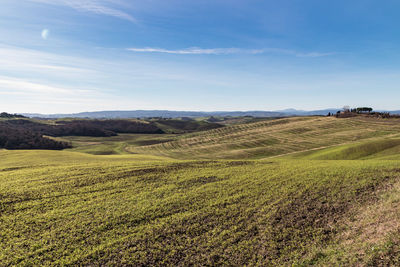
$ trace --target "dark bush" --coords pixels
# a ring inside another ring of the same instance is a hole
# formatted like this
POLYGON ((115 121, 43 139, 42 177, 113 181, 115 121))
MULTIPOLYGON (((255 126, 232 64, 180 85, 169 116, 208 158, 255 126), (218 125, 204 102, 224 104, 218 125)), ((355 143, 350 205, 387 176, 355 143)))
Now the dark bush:
POLYGON ((13 149, 42 149, 59 150, 71 147, 69 143, 56 141, 48 138, 43 137, 42 135, 26 129, 15 127, 9 126, 11 125, 0 124, 0 148, 13 149))

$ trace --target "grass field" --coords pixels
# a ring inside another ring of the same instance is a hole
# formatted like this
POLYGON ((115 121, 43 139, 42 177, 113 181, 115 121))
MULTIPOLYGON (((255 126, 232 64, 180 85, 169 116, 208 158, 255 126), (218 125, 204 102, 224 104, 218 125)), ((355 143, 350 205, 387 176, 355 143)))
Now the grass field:
POLYGON ((118 136, 108 137, 87 137, 71 136, 59 138, 52 138, 59 141, 65 141, 71 143, 73 148, 68 151, 73 151, 91 154, 96 155, 117 155, 132 154, 128 149, 132 147, 149 145, 172 141, 178 138, 181 135, 171 134, 119 134, 118 136))
POLYGON ((368 159, 381 159, 396 160, 400 159, 400 139, 397 137, 390 138, 373 138, 369 140, 365 141, 331 147, 292 154, 285 157, 287 158, 317 159, 324 160, 345 160, 368 159))
POLYGON ((91 139, 75 137, 76 147, 67 151, 0 151, 0 265, 34 266, 39 265, 123 265, 146 266, 156 265, 185 266, 189 265, 206 266, 224 265, 235 266, 307 266, 311 265, 328 266, 383 266, 400 264, 400 171, 399 162, 400 142, 398 136, 400 124, 394 120, 339 119, 312 117, 284 119, 225 127, 220 129, 180 136, 167 136, 161 141, 154 137, 124 135, 105 140, 99 139, 97 144, 91 139), (110 149, 124 155, 95 155, 110 149), (150 145, 145 142, 168 141, 168 137, 176 139, 166 143, 150 145))
POLYGON ((180 159, 242 159, 246 158, 253 159, 275 156, 284 154, 330 146, 366 139, 388 136, 400 135, 400 120, 396 119, 390 120, 367 118, 361 118, 337 119, 333 117, 298 117, 296 118, 288 118, 245 124, 236 125, 214 130, 187 135, 176 140, 159 144, 137 147, 133 147, 126 149, 134 153, 160 155, 180 159))

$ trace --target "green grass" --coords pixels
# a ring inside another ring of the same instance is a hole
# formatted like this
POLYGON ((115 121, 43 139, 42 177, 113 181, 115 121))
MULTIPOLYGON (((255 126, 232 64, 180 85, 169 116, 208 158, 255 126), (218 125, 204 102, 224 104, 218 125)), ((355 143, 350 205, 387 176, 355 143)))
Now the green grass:
POLYGON ((304 266, 395 265, 399 263, 400 233, 400 174, 399 162, 400 142, 396 137, 398 129, 397 121, 318 118, 293 118, 232 126, 206 132, 180 136, 175 141, 148 146, 146 142, 164 142, 171 136, 123 135, 106 139, 68 137, 77 147, 67 151, 0 151, 0 266, 74 265, 195 266, 304 266), (254 159, 228 160, 216 158, 238 158, 243 155, 254 159), (108 150, 121 155, 96 155, 108 150), (134 151, 141 154, 123 154, 134 151), (308 152, 286 154, 304 150, 308 152), (264 150, 256 153, 255 148, 264 150), (267 158, 272 155, 283 157, 267 158))
POLYGON ((398 178, 398 164, 394 161, 311 161, 298 160, 246 161, 173 161, 166 159, 141 156, 94 156, 69 152, 25 151, 15 152, 3 151, 1 156, 9 159, 0 165, 1 226, 0 264, 38 265, 43 264, 131 264, 135 265, 170 264, 197 264, 201 265, 228 264, 285 264, 305 261, 332 241, 342 225, 335 223, 350 213, 353 202, 365 203, 375 189, 398 178))
POLYGON ((118 136, 108 137, 87 137, 71 136, 59 138, 52 138, 59 141, 65 141, 71 143, 73 148, 68 151, 73 151, 91 154, 96 155, 116 155, 133 154, 127 149, 131 147, 150 145, 171 141, 177 139, 180 135, 170 134, 119 134, 118 136))
POLYGON ((345 160, 368 159, 400 159, 400 139, 394 138, 379 138, 361 142, 342 145, 321 149, 297 153, 286 156, 286 158, 297 158, 315 160, 345 160))
POLYGON ((208 131, 183 136, 173 141, 154 145, 126 148, 134 153, 160 155, 180 159, 255 159, 274 156, 330 146, 366 139, 395 135, 399 135, 400 127, 399 119, 388 120, 369 118, 358 118, 338 119, 331 117, 296 117, 265 121, 253 123, 236 125, 208 131))

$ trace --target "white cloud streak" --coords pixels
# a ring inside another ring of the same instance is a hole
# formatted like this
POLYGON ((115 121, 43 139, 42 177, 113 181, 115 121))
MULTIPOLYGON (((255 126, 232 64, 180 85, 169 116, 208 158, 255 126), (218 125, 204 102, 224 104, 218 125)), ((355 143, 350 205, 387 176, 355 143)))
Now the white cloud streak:
POLYGON ((231 48, 213 48, 207 49, 195 47, 187 48, 186 49, 172 50, 160 48, 144 47, 146 48, 128 48, 127 50, 132 52, 143 53, 163 53, 167 54, 190 55, 217 55, 240 54, 256 54, 275 53, 295 56, 298 57, 308 57, 312 58, 329 56, 335 53, 322 53, 318 52, 302 53, 292 50, 290 50, 275 48, 253 49, 231 48))
POLYGON ((5 92, 4 89, 13 90, 10 92, 15 92, 23 94, 41 93, 63 95, 87 94, 94 93, 90 90, 84 90, 74 89, 57 86, 45 84, 37 82, 33 82, 14 78, 5 76, 0 76, 0 92, 5 92))
POLYGON ((0 45, 0 72, 14 72, 20 74, 45 75, 47 76, 54 75, 68 78, 72 77, 76 78, 77 75, 88 77, 88 76, 97 73, 89 66, 90 68, 80 67, 87 64, 84 60, 77 58, 58 55, 48 53, 34 50, 5 46, 0 45))
POLYGON ((120 19, 127 20, 132 22, 136 22, 135 18, 129 14, 121 10, 117 7, 113 7, 118 4, 114 1, 108 0, 31 0, 29 1, 45 4, 53 5, 66 6, 74 9, 81 12, 88 12, 100 15, 112 16, 120 19))
POLYGON ((316 52, 313 52, 309 53, 297 53, 296 56, 299 57, 309 57, 313 58, 320 57, 324 57, 333 55, 336 53, 324 53, 316 52))
POLYGON ((179 54, 183 54, 181 55, 190 54, 196 54, 210 55, 233 54, 258 54, 263 53, 263 50, 257 50, 234 48, 216 48, 206 49, 195 47, 185 49, 177 50, 171 50, 159 48, 152 48, 149 47, 145 48, 129 48, 126 50, 134 52, 151 53, 156 53, 179 54))

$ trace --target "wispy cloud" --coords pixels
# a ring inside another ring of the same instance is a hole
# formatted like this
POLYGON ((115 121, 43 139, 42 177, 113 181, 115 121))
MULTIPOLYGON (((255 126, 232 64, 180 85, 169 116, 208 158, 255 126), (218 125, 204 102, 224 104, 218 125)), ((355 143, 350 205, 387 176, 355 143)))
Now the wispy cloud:
POLYGON ((324 53, 316 52, 312 52, 310 53, 296 53, 296 56, 299 57, 312 57, 310 58, 322 57, 334 55, 336 53, 330 52, 332 53, 324 53))
POLYGON ((96 63, 89 63, 83 59, 73 57, 58 55, 40 51, 9 46, 4 46, 0 44, 0 72, 5 73, 14 73, 20 76, 39 77, 62 77, 68 79, 76 79, 80 77, 84 77, 93 76, 96 72, 95 67, 96 63))
POLYGON ((214 48, 206 49, 197 47, 193 47, 184 49, 172 50, 160 48, 144 47, 146 48, 128 48, 127 50, 132 52, 143 53, 163 53, 167 54, 190 55, 224 55, 231 54, 254 54, 275 53, 291 55, 298 57, 313 57, 311 58, 329 56, 335 53, 323 53, 317 52, 301 53, 293 50, 289 50, 276 48, 250 49, 234 48, 214 48))
POLYGON ((6 76, 0 76, 0 103, 3 110, 15 113, 18 112, 25 112, 29 113, 33 112, 50 113, 68 113, 75 111, 96 110, 100 107, 109 105, 108 109, 114 109, 119 105, 127 107, 129 103, 117 97, 99 92, 96 88, 84 89, 79 89, 45 81, 37 80, 29 80, 6 76))
POLYGON ((36 82, 28 81, 11 77, 4 76, 0 76, 0 92, 4 90, 4 89, 9 90, 13 90, 13 92, 24 93, 41 93, 63 95, 71 95, 80 94, 95 93, 91 90, 86 90, 67 88, 59 86, 52 85, 36 82))
POLYGON ((175 50, 171 50, 159 48, 153 48, 147 47, 145 48, 128 48, 128 50, 133 52, 152 53, 156 53, 179 54, 198 54, 209 55, 232 54, 256 54, 263 53, 263 50, 251 49, 229 48, 216 48, 206 49, 195 47, 185 49, 175 50))
POLYGON ((110 16, 115 17, 133 22, 136 22, 136 19, 131 15, 125 12, 118 8, 118 5, 116 1, 108 0, 29 0, 35 2, 46 4, 66 6, 74 9, 81 12, 88 12, 96 14, 110 16))

